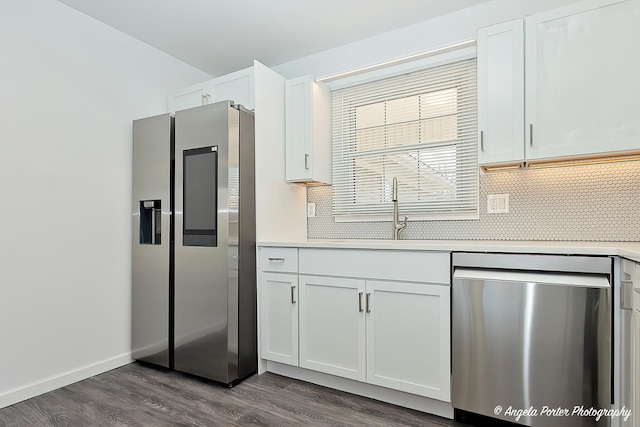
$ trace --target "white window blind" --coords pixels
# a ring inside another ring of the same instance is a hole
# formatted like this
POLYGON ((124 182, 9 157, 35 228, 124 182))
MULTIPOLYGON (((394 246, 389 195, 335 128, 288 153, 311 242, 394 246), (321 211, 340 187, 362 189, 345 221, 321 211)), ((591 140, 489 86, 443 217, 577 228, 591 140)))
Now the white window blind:
POLYGON ((463 218, 477 215, 478 196, 476 82, 476 59, 470 58, 412 73, 336 90, 332 94, 333 185, 334 189, 333 209, 336 220, 363 219, 389 219, 393 209, 391 190, 393 178, 398 178, 399 202, 402 215, 439 216, 463 218))

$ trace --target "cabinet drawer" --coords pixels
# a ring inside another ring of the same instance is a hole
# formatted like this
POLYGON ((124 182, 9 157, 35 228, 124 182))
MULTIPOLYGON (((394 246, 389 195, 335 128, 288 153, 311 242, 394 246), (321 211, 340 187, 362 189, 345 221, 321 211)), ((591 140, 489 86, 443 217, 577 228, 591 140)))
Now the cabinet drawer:
POLYGON ((450 281, 450 253, 444 252, 409 251, 393 250, 354 250, 332 249, 308 249, 304 248, 300 250, 300 274, 370 278, 382 280, 409 281, 449 285, 450 281))
POLYGON ((259 267, 261 271, 298 273, 298 248, 274 247, 260 247, 259 263, 259 267))

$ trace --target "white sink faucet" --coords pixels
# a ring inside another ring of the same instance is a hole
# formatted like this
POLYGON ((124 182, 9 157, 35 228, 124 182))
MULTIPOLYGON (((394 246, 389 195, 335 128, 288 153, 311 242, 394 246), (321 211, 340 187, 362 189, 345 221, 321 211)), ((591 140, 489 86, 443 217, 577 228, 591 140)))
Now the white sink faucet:
POLYGON ((398 187, 397 178, 395 177, 393 178, 392 193, 392 201, 394 205, 394 214, 393 212, 394 220, 394 240, 399 240, 399 233, 407 227, 407 221, 408 217, 406 215, 402 224, 399 220, 398 205, 398 187))

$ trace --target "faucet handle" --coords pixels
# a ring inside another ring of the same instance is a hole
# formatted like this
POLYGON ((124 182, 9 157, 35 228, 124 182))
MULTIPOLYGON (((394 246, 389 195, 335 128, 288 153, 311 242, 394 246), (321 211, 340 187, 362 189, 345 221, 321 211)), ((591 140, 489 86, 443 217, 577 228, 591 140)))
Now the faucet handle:
POLYGON ((409 216, 405 216, 404 219, 404 223, 405 227, 407 225, 408 217, 409 216))

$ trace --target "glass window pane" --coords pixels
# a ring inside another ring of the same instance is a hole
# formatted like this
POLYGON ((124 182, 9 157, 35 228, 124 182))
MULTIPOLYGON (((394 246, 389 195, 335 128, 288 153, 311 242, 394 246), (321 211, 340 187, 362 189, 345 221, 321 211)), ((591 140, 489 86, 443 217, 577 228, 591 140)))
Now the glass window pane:
POLYGON ((427 93, 421 95, 421 118, 425 119, 426 118, 441 116, 446 115, 456 114, 457 110, 457 88, 450 88, 448 89, 427 93))
POLYGON ((411 121, 415 121, 419 119, 420 105, 420 98, 419 94, 414 96, 401 98, 387 101, 386 106, 386 123, 387 125, 411 121))

